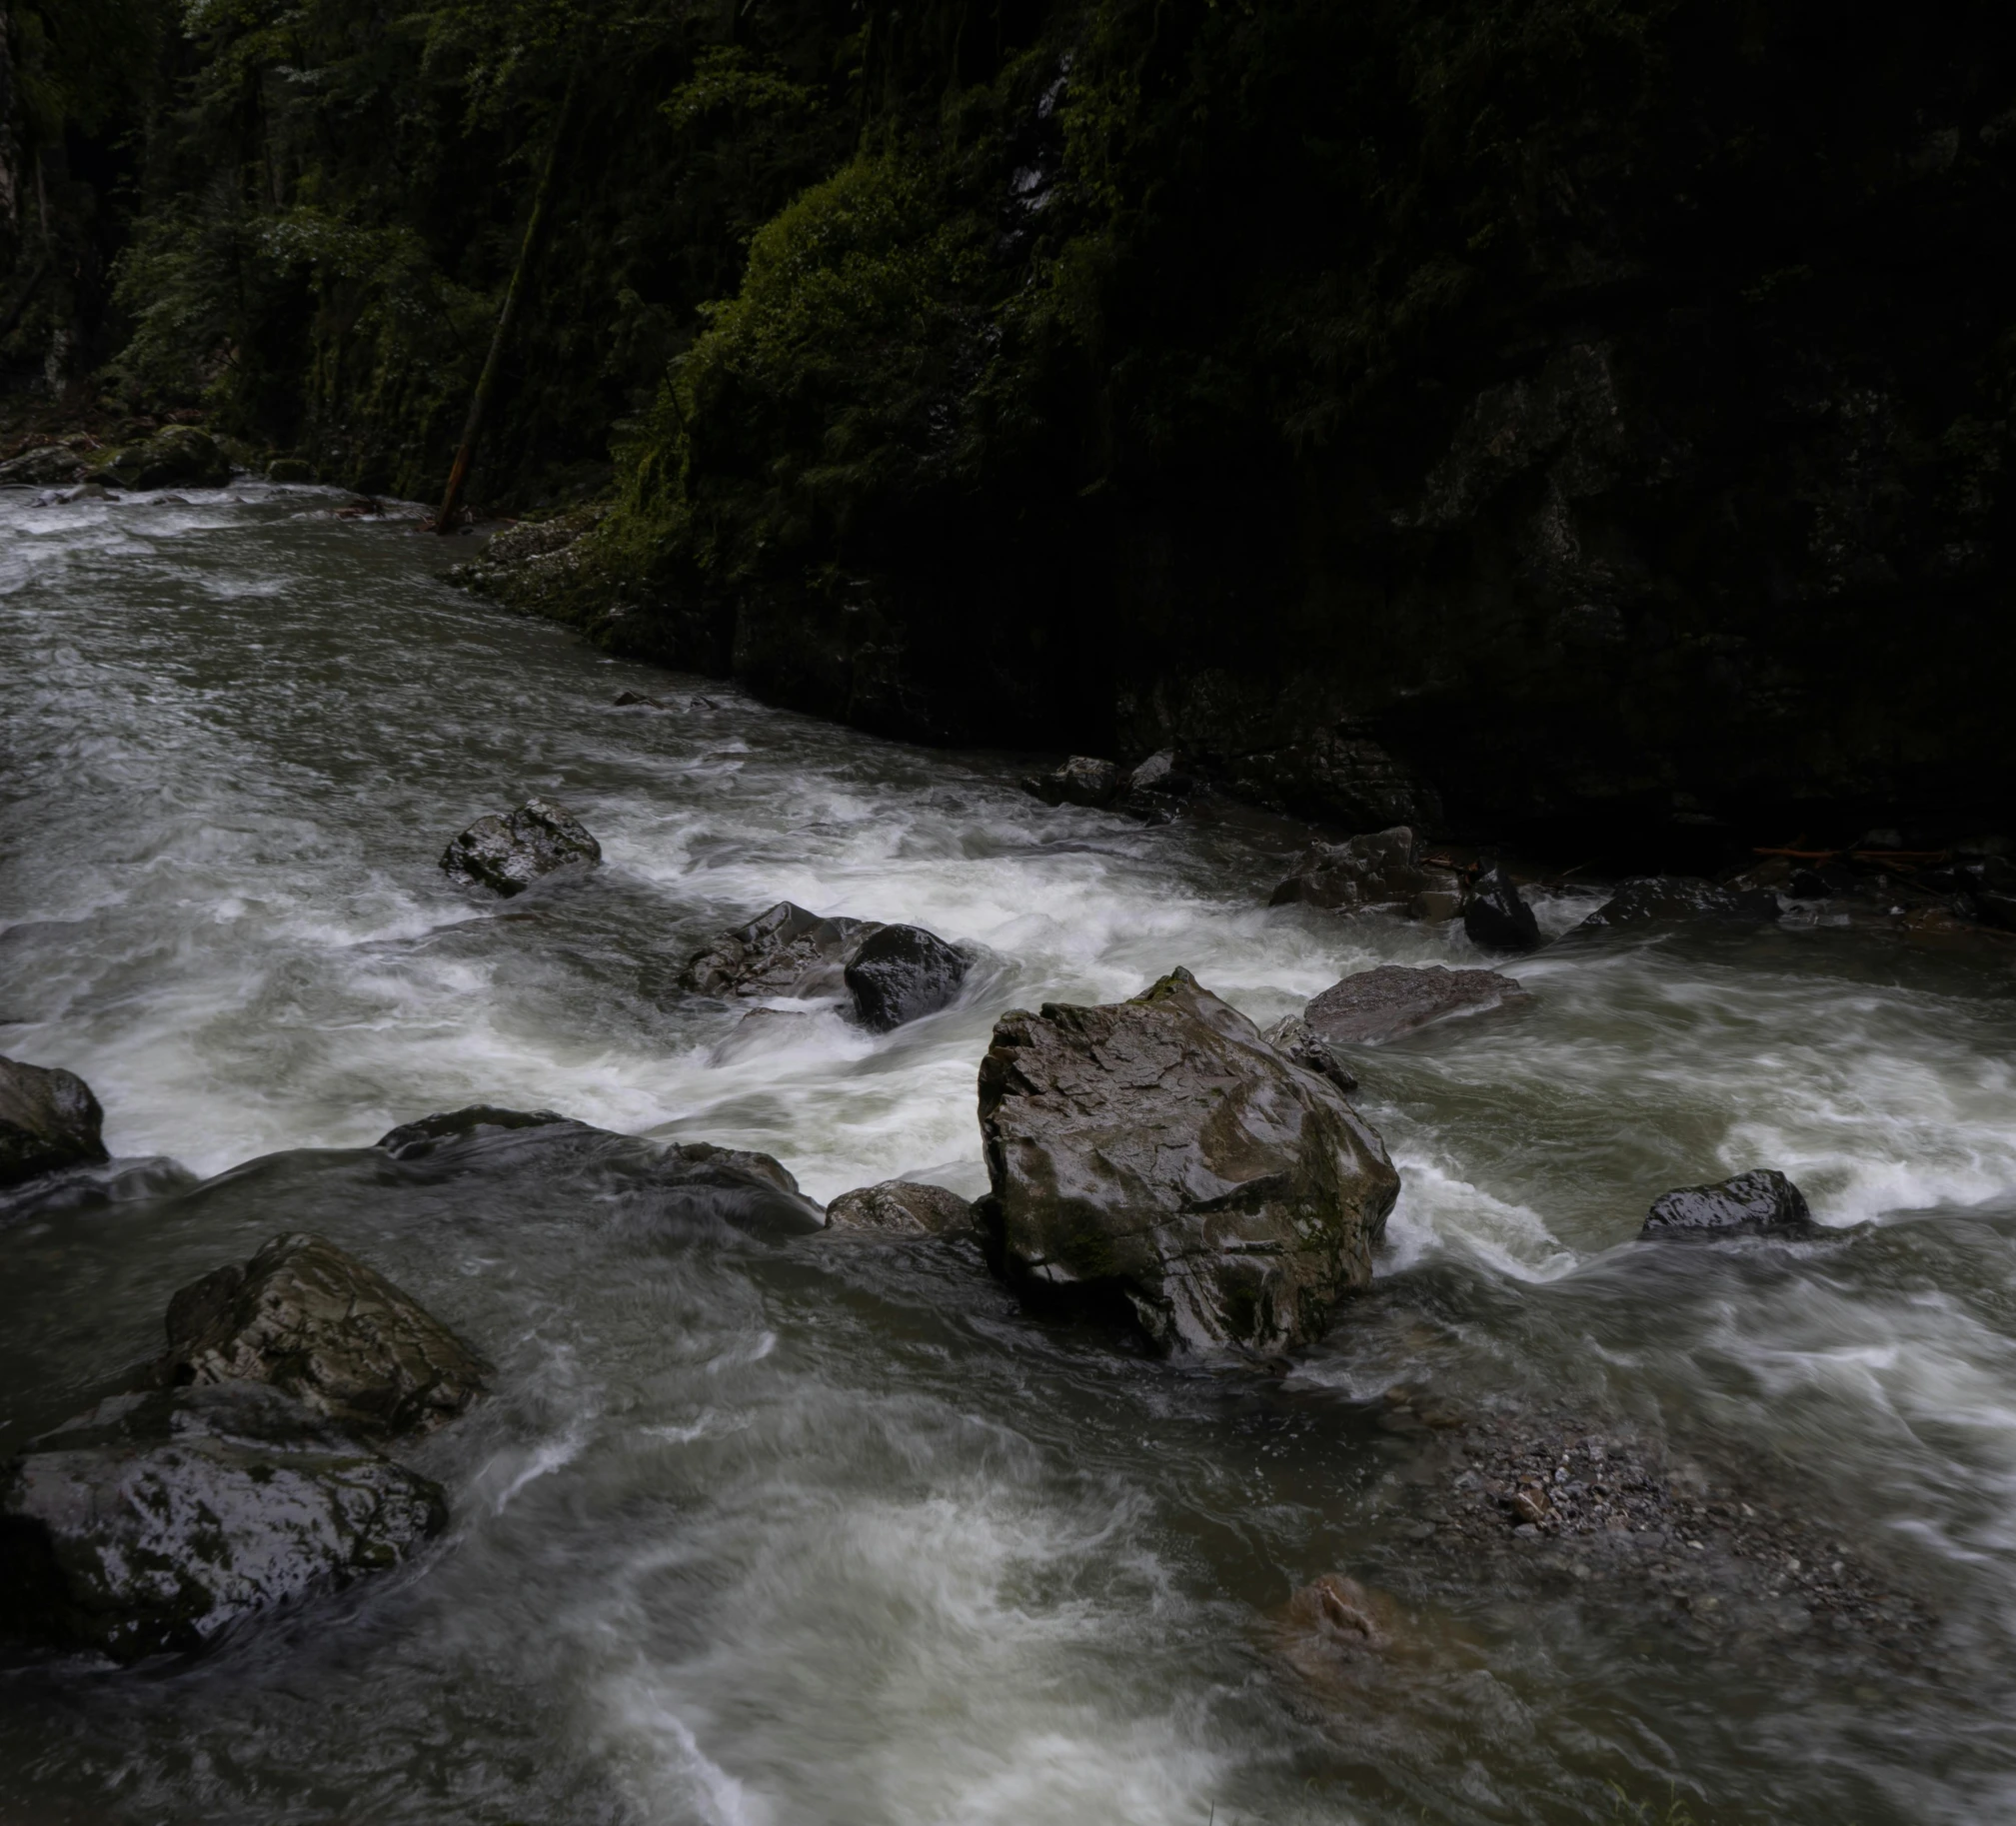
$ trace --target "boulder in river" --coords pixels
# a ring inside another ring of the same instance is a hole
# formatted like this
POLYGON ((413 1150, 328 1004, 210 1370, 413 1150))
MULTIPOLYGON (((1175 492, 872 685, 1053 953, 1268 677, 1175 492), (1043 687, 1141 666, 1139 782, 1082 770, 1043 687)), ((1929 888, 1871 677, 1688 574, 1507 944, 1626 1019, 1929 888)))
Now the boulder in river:
POLYGON ((1312 843, 1290 875, 1274 889, 1269 905, 1301 904, 1338 911, 1385 911, 1416 918, 1439 920, 1453 917, 1461 901, 1460 880, 1452 870, 1425 863, 1419 841, 1411 827, 1402 826, 1352 838, 1341 844, 1312 843))
POLYGON ((1123 1299, 1151 1339, 1166 1347, 1246 1346, 1268 1351, 1317 1337, 1340 1296, 1369 1282, 1372 1252, 1399 1186, 1380 1139, 1331 1082, 1282 1056, 1249 1021, 1178 968, 1126 1003, 1100 1005, 1044 1004, 1039 1013, 1011 1010, 997 1025, 980 1073, 980 1115, 992 1189, 980 1208, 988 1248, 996 1267, 1030 1298, 1123 1299))
POLYGON ((784 901, 743 925, 724 932, 692 956, 681 976, 684 986, 706 994, 728 997, 802 997, 839 992, 845 985, 844 969, 860 945, 883 928, 875 921, 821 915, 784 901))
POLYGON ((1086 807, 1101 807, 1111 803, 1121 789, 1120 769, 1110 760, 1074 755, 1047 773, 1024 780, 1023 789, 1052 806, 1069 804, 1086 807))
POLYGON ((87 464, 77 451, 60 444, 51 444, 31 449, 0 464, 0 486, 47 486, 75 482, 84 472, 87 464))
POLYGON ((104 1161, 109 1157, 101 1139, 102 1109, 85 1080, 60 1067, 40 1067, 0 1056, 0 1186, 12 1185, 67 1166, 104 1161))
POLYGON ((1461 915, 1466 935, 1483 949, 1518 953, 1529 952, 1539 947, 1542 941, 1536 917, 1502 865, 1495 864, 1482 872, 1470 886, 1462 904, 1461 915))
POLYGON ((1450 969, 1444 966, 1382 965, 1345 977, 1312 999, 1305 1008, 1306 1023, 1323 1039, 1340 1044, 1372 1044, 1396 1038, 1450 1017, 1473 1014, 1529 999, 1517 980, 1482 968, 1450 969))
POLYGON ((1640 1234, 1647 1238, 1773 1230, 1805 1231, 1811 1229, 1811 1212, 1801 1190, 1780 1170, 1765 1168, 1748 1171, 1718 1183, 1673 1189, 1653 1202, 1640 1234))
POLYGON ((126 1663, 156 1652, 198 1650, 248 1616, 277 1603, 398 1565, 447 1524, 448 1505, 438 1484, 375 1453, 293 1396, 259 1383, 232 1383, 115 1396, 32 1444, 0 1471, 0 1625, 11 1634, 62 1648, 94 1650, 126 1663))
POLYGON ((1779 919, 1782 909, 1776 894, 1766 889, 1731 890, 1699 878, 1664 876, 1629 879, 1616 885, 1608 901, 1573 929, 1580 933, 1627 925, 1713 921, 1725 923, 1757 923, 1779 919))
POLYGON ((975 1227, 974 1204, 947 1188, 919 1181, 893 1180, 852 1190, 832 1199, 827 1208, 827 1225, 834 1230, 876 1234, 966 1235, 975 1227))
POLYGON ((844 967, 844 979, 860 1019, 873 1030, 886 1031, 947 1006, 956 998, 968 970, 968 960, 962 953, 927 929, 907 924, 884 925, 858 944, 844 967))
POLYGON ((551 1111, 521 1111, 489 1105, 472 1105, 456 1111, 437 1113, 391 1129, 374 1144, 398 1158, 424 1158, 440 1144, 465 1140, 486 1129, 503 1130, 536 1127, 565 1122, 569 1119, 551 1111))
POLYGON ((1265 1030, 1263 1037, 1291 1061, 1328 1079, 1346 1092, 1357 1090, 1358 1081, 1354 1073, 1326 1040, 1300 1014, 1283 1017, 1265 1030))
POLYGON ((483 1392, 489 1367, 471 1347, 376 1270, 318 1235, 295 1233, 276 1237, 242 1266, 222 1266, 178 1291, 168 1305, 168 1348, 157 1367, 162 1381, 177 1385, 254 1381, 271 1383, 343 1426, 377 1437, 425 1431, 459 1414, 483 1392))
POLYGON ((217 488, 230 482, 231 463, 213 439, 197 427, 173 425, 162 429, 143 442, 120 449, 93 468, 89 479, 131 491, 179 487, 217 488))
POLYGON ((542 878, 563 870, 593 867, 601 862, 600 844, 571 813, 550 801, 535 798, 505 817, 485 816, 452 840, 441 858, 441 867, 451 878, 466 886, 487 888, 504 897, 516 896, 542 878))

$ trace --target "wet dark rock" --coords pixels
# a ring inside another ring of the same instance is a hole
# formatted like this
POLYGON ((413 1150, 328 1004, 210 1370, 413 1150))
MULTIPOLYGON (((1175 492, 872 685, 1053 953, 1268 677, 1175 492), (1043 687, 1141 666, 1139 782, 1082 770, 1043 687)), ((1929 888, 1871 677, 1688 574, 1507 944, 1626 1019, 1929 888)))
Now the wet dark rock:
POLYGON ((1472 941, 1486 949, 1518 953, 1533 951, 1543 942, 1535 915, 1520 896, 1516 886, 1501 865, 1494 865, 1476 877, 1463 901, 1461 914, 1465 931, 1472 941))
POLYGON ((567 1122, 568 1118, 551 1111, 526 1112, 486 1105, 474 1105, 452 1112, 437 1113, 391 1129, 374 1144, 398 1158, 425 1158, 438 1144, 466 1140, 482 1131, 527 1128, 567 1122))
POLYGON ((12 1185, 74 1164, 102 1162, 109 1157, 101 1139, 102 1109, 85 1080, 62 1068, 31 1065, 0 1056, 0 1186, 12 1185))
POLYGON ((918 1181, 895 1180, 852 1190, 832 1199, 827 1208, 828 1226, 834 1230, 890 1234, 967 1235, 975 1228, 974 1204, 947 1188, 918 1181))
POLYGON ((1608 901, 1574 929, 1580 933, 1624 925, 1713 921, 1728 923, 1761 922, 1779 919, 1782 910, 1776 894, 1762 889, 1734 891, 1697 878, 1664 876, 1631 879, 1617 885, 1608 901))
POLYGON ((844 979, 862 1022, 874 1030, 885 1031, 943 1008, 956 999, 969 967, 966 956, 935 934, 917 925, 897 924, 880 927, 857 946, 844 968, 844 979))
POLYGON ((550 801, 534 798, 506 817, 486 816, 451 841, 440 862, 448 876, 466 886, 487 888, 504 897, 516 896, 542 878, 563 870, 589 868, 601 863, 600 844, 568 811, 550 801))
POLYGON ((991 1260, 1030 1300, 1124 1301, 1149 1337, 1165 1347, 1274 1349, 1316 1337, 1342 1294, 1369 1283, 1372 1251, 1399 1186, 1379 1137, 1330 1082, 1288 1062, 1249 1021, 1177 968, 1130 1002, 1093 1006, 1045 1003, 1039 1013, 1013 1010, 999 1021, 980 1072, 981 1121, 992 1188, 980 1209, 991 1260))
POLYGON ((1204 784, 1183 765, 1175 749, 1162 749, 1151 755, 1122 777, 1116 804, 1123 811, 1154 824, 1170 822, 1185 804, 1204 791, 1204 784))
POLYGON ((1652 1204, 1641 1233, 1648 1238, 1677 1235, 1775 1230, 1805 1231, 1811 1228, 1811 1213, 1803 1194, 1783 1172, 1768 1168, 1753 1170, 1714 1184, 1681 1188, 1665 1193, 1652 1204))
POLYGON ((704 1141, 674 1142, 667 1149, 666 1158, 691 1166, 715 1169, 771 1185, 817 1210, 809 1199, 805 1199, 795 1175, 773 1156, 757 1150, 731 1148, 704 1141))
POLYGON ((1069 804, 1086 807, 1101 807, 1110 804, 1120 790, 1120 769, 1110 761, 1093 757, 1073 756, 1046 774, 1029 778, 1022 783, 1025 790, 1052 806, 1069 804))
POLYGON ((86 461, 78 452, 65 446, 52 444, 32 449, 0 464, 0 486, 48 486, 74 482, 85 472, 86 461))
POLYGON ((140 444, 129 446, 98 462, 88 479, 128 490, 151 490, 175 487, 216 488, 230 482, 230 461, 212 438, 195 427, 170 425, 140 444))
POLYGON ((1356 1075, 1331 1046, 1302 1016, 1292 1015, 1283 1018, 1264 1030, 1263 1038, 1294 1063, 1327 1078, 1341 1090, 1349 1092, 1359 1088, 1356 1075))
POLYGON ((1349 975, 1311 999, 1305 1010, 1305 1020, 1324 1040, 1341 1044, 1371 1044, 1389 1040, 1451 1017, 1474 1014, 1528 999, 1527 993, 1515 979, 1481 968, 1450 969, 1444 966, 1383 965, 1349 975))
POLYGON ((662 710, 668 708, 663 702, 630 689, 618 691, 612 701, 613 705, 620 708, 639 707, 662 710))
POLYGON ((378 1143, 413 1177, 444 1180, 469 1174, 606 1173, 625 1199, 640 1194, 648 1205, 677 1218, 714 1218, 761 1237, 790 1237, 818 1230, 825 1220, 820 1206, 802 1193, 792 1172, 768 1153, 695 1140, 667 1143, 618 1134, 548 1112, 524 1112, 479 1106, 401 1126, 378 1143))
POLYGON ((1420 844, 1413 829, 1403 826, 1351 838, 1342 844, 1314 843, 1302 856, 1291 875, 1274 889, 1269 905, 1303 904, 1323 909, 1391 912, 1411 917, 1438 920, 1454 916, 1461 900, 1459 879, 1453 871, 1424 863, 1420 844))
POLYGON ((743 925, 723 933, 691 957, 680 979, 687 988, 723 997, 808 996, 836 993, 844 989, 846 964, 865 940, 883 929, 878 922, 849 918, 829 918, 785 901, 743 925))
POLYGON ((299 1400, 270 1385, 240 1382, 116 1396, 32 1444, 0 1472, 0 1626, 17 1637, 130 1662, 156 1652, 198 1650, 259 1611, 400 1564, 447 1524, 448 1507, 439 1485, 375 1453, 299 1400))
POLYGON ((300 458, 280 457, 272 460, 267 466, 266 479, 274 484, 312 484, 317 478, 312 464, 300 458))
POLYGON ((189 1190, 199 1182, 197 1175, 169 1156, 144 1156, 75 1165, 37 1176, 12 1188, 0 1188, 0 1223, 103 1208, 112 1204, 171 1195, 189 1190))
POLYGON ((156 1368, 162 1382, 174 1385, 251 1381, 270 1383, 352 1430, 376 1437, 426 1431, 458 1415, 484 1391, 489 1367, 471 1347, 376 1270, 320 1236, 296 1232, 274 1238, 244 1266, 223 1266, 176 1292, 167 1313, 168 1349, 156 1368))

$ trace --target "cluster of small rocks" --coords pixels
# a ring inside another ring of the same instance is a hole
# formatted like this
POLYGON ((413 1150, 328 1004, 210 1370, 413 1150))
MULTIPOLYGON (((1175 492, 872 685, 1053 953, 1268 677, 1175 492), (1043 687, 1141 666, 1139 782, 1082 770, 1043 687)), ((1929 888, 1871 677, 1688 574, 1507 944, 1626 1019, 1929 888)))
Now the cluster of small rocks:
POLYGON ((1925 1608, 1835 1534, 1640 1435, 1561 1412, 1462 1414, 1427 1392, 1401 1387, 1387 1393, 1397 1420, 1444 1434, 1445 1476, 1412 1489, 1412 1540, 1474 1560, 1479 1555, 1526 1555, 1533 1567, 1583 1583, 1622 1586, 1669 1622, 1713 1635, 1780 1637, 1822 1626, 1855 1635, 1892 1661, 1913 1662, 1927 1650, 1933 1623, 1925 1608))

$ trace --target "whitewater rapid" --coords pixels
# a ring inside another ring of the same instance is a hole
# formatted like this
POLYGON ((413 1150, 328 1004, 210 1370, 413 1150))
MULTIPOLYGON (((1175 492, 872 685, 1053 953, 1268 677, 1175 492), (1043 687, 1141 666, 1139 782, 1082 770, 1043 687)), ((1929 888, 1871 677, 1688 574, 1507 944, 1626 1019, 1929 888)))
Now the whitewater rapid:
MULTIPOLYGON (((1005 1008, 1128 995, 1176 963, 1263 1023, 1369 963, 1480 961, 1458 931, 1265 905, 1303 832, 1231 807, 1156 828, 1023 795, 1027 757, 926 753, 762 707, 723 683, 658 674, 454 591, 410 521, 339 521, 328 493, 244 484, 223 492, 70 504, 0 490, 0 1051, 88 1078, 119 1156, 168 1156, 211 1185, 0 1230, 15 1259, 0 1450, 145 1350, 167 1289, 313 1213, 486 1343, 505 1373, 485 1418, 424 1448, 457 1503, 454 1540, 419 1576, 344 1597, 324 1628, 269 1631, 175 1677, 0 1688, 0 1795, 19 1818, 730 1821, 1605 1820, 1610 1781, 1645 1799, 1691 1793, 1702 1820, 1981 1820, 2015 1807, 2007 1630, 2016 1587, 2015 962, 2004 949, 1809 927, 1565 943, 1518 964, 1532 1007, 1434 1030, 1365 1056, 1363 1103, 1404 1175, 1371 1310, 1263 1394, 1023 1318, 971 1259, 933 1244, 778 1259, 645 1238, 589 1195, 529 1174, 466 1202, 395 1208, 348 1161, 396 1122, 474 1102, 552 1109, 611 1130, 768 1150, 818 1198, 901 1173, 982 1191, 974 1070, 1005 1008), (1933 1674, 1881 1683, 1714 1664, 1567 1602, 1436 1583, 1383 1532, 1393 1455, 1361 1411, 1426 1367, 1460 1395, 1519 1386, 1692 1429, 1833 1506, 1843 1530, 1966 1616, 1964 1704, 1933 1674), (957 1007, 882 1036, 825 1007, 757 1033, 677 982, 700 942, 785 898, 825 913, 922 923, 981 958, 957 1007), (1263 1622, 1296 1583, 1334 1566, 1383 1574, 1451 1624, 1449 1654, 1336 1719, 1277 1672, 1263 1622), (1803 1249, 1649 1256, 1635 1229, 1656 1192, 1764 1163, 1792 1173, 1833 1235, 1803 1249), (603 869, 502 904, 456 890, 436 866, 450 834, 536 794, 561 801, 601 840, 603 869), (626 686, 670 708, 613 707, 626 686)), ((1548 931, 1572 927, 1599 890, 1541 896, 1548 931)))

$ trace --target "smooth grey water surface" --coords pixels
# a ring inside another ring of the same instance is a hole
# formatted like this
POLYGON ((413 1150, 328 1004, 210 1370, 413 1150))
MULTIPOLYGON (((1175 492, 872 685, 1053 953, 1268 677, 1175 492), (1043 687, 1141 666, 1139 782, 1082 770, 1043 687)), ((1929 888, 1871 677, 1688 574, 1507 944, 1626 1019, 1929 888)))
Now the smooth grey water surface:
MULTIPOLYGON (((408 1455, 452 1492, 454 1528, 415 1568, 251 1628, 200 1663, 0 1672, 0 1821, 577 1822, 1610 1821, 1679 1795, 1706 1821, 1969 1822, 2016 1817, 2016 961, 2005 947, 1815 927, 1567 942, 1517 966, 1534 1003, 1365 1053, 1363 1103, 1404 1174, 1376 1289, 1284 1376, 1154 1361, 1104 1333, 1025 1319, 965 1244, 788 1242, 680 1227, 609 1160, 506 1137, 480 1171, 402 1177, 369 1144, 398 1121, 476 1101, 554 1109, 617 1132, 765 1148, 820 1198, 900 1172, 982 1190, 974 1070, 1006 1007, 1128 995, 1176 963, 1262 1021, 1370 962, 1477 961, 1460 934, 1263 905, 1298 833, 1235 810, 1158 829, 1024 798, 1012 758, 929 754, 762 708, 726 687, 614 661, 443 585, 441 549, 400 522, 337 522, 325 493, 244 486, 222 493, 67 505, 0 490, 0 1052, 80 1071, 100 1093, 115 1154, 175 1160, 125 1174, 110 1201, 0 1215, 0 1453, 83 1406, 152 1353, 172 1288, 288 1228, 319 1229, 377 1264, 497 1359, 496 1397, 408 1455), (1410 1538, 1404 1492, 1432 1461, 1382 1419, 1387 1388, 1426 1381, 1457 1407, 1554 1403, 1661 1432, 1784 1493, 1941 1621, 1927 1651, 1898 1662, 1826 1630, 1678 1629, 1613 1583, 1589 1592, 1410 1538), (757 1035, 676 980, 700 940, 786 897, 823 912, 920 922, 982 954, 960 1006, 884 1036, 821 1009, 757 1035), (501 904, 453 889, 435 865, 449 834, 537 793, 562 800, 601 838, 605 868, 501 904), (1295 1586, 1337 1569, 1393 1594, 1410 1616, 1405 1648, 1344 1689, 1310 1685, 1280 1658, 1274 1614, 1295 1586), (1792 1172, 1830 1232, 1817 1241, 1672 1248, 1633 1240, 1658 1191, 1764 1163, 1792 1172), (668 712, 610 707, 624 685, 668 699, 668 712)), ((1556 933, 1595 904, 1592 891, 1542 905, 1556 933)))

